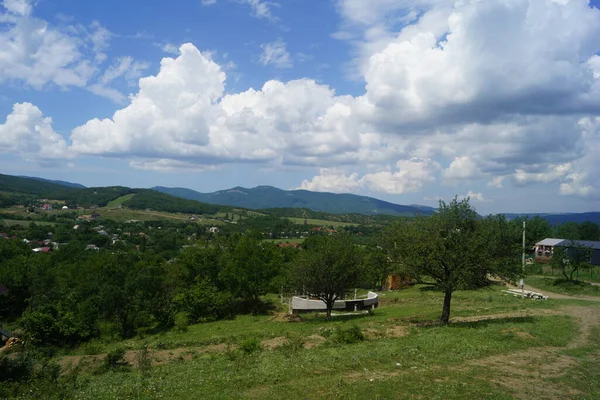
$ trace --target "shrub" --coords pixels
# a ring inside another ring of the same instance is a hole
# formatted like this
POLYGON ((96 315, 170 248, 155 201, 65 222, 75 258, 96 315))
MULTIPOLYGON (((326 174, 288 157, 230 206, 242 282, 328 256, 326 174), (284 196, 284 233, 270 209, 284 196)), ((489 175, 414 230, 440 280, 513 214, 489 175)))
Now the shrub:
POLYGON ((0 382, 9 381, 17 381, 29 379, 33 372, 34 362, 32 358, 24 354, 20 354, 16 357, 0 356, 0 382))
POLYGON ((262 350, 262 346, 259 339, 255 337, 251 337, 242 341, 239 346, 239 349, 243 352, 247 354, 251 354, 262 350))
POLYGON ((104 366, 108 368, 112 368, 121 367, 127 365, 124 359, 125 353, 125 349, 120 347, 107 353, 104 362, 104 366))
POLYGON ((189 322, 189 318, 188 313, 184 312, 180 312, 175 315, 174 320, 174 330, 178 332, 185 332, 188 330, 189 322))
POLYGON ((151 368, 151 359, 149 351, 147 346, 144 346, 137 354, 136 358, 137 360, 138 367, 142 375, 147 375, 149 372, 151 368))
POLYGON ((344 344, 351 344, 359 342, 365 339, 364 335, 359 327, 355 325, 353 325, 347 328, 341 327, 337 328, 329 338, 333 343, 344 344))

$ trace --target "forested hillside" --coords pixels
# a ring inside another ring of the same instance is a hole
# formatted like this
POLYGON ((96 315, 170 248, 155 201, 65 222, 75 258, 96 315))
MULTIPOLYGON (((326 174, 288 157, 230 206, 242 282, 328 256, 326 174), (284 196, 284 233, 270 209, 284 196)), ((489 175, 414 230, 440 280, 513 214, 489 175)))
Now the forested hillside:
POLYGON ((333 214, 391 215, 396 216, 411 216, 417 214, 430 215, 435 209, 424 206, 415 206, 399 205, 369 197, 350 194, 341 194, 309 191, 305 190, 284 190, 269 186, 259 186, 251 189, 240 187, 209 193, 202 193, 183 188, 154 187, 153 189, 179 197, 196 200, 208 203, 225 205, 253 209, 288 208, 300 208, 333 214))

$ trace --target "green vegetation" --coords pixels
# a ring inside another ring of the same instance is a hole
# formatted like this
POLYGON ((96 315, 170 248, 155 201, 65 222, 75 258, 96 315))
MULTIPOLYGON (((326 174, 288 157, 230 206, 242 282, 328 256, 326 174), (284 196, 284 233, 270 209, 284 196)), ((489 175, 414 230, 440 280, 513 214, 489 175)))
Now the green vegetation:
POLYGON ((349 194, 339 194, 298 190, 285 191, 271 186, 259 186, 251 189, 239 187, 212 193, 200 193, 189 189, 177 188, 156 187, 155 190, 175 196, 208 203, 253 209, 288 208, 300 208, 334 214, 351 214, 374 215, 383 214, 397 216, 412 216, 419 213, 429 215, 433 212, 433 208, 425 207, 399 205, 368 197, 349 194))
POLYGON ((108 208, 115 208, 121 205, 125 202, 131 199, 135 196, 135 193, 132 193, 125 195, 115 199, 109 202, 106 206, 108 208))
POLYGON ((358 224, 338 221, 319 219, 288 217, 289 219, 297 224, 304 224, 318 226, 330 227, 337 228, 347 226, 358 226, 358 224))
POLYGON ((290 238, 288 239, 266 239, 263 241, 277 244, 288 243, 292 244, 293 243, 298 244, 302 244, 305 240, 305 238, 290 238))
POLYGON ((179 198, 151 190, 143 189, 138 189, 135 196, 122 203, 123 206, 140 210, 147 209, 177 213, 200 214, 213 214, 227 208, 222 207, 179 198))
POLYGON ((503 216, 491 216, 481 220, 467 200, 459 201, 455 198, 451 203, 447 204, 441 200, 439 212, 430 217, 419 216, 411 220, 402 220, 390 227, 384 236, 390 259, 401 265, 404 271, 418 278, 430 277, 445 294, 441 320, 446 325, 449 321, 452 294, 456 290, 481 287, 486 284, 488 275, 498 276, 510 281, 514 280, 521 272, 516 260, 520 251, 510 234, 507 222, 503 216))
MULTIPOLYGON (((478 217, 467 201, 444 204, 434 216, 405 219, 378 216, 336 215, 291 209, 257 212, 199 203, 147 190, 123 188, 56 188, 43 181, 40 189, 9 179, 24 192, 12 192, 3 186, 3 233, 16 239, 0 239, 0 280, 10 291, 0 297, 0 322, 3 328, 17 333, 25 343, 8 356, 0 354, 0 397, 5 398, 295 398, 510 398, 521 392, 533 398, 556 398, 568 393, 585 398, 598 398, 600 377, 595 367, 600 352, 598 307, 588 296, 598 296, 598 286, 528 277, 527 283, 545 290, 575 297, 533 302, 502 293, 503 286, 486 280, 487 274, 513 279, 520 274, 520 221, 506 221, 502 216, 478 217), (358 290, 359 295, 378 288, 390 272, 409 272, 418 284, 401 291, 381 292, 379 308, 363 313, 313 313, 290 316, 287 307, 290 295, 303 291, 329 302, 358 290), (55 190, 57 196, 44 201, 74 205, 93 203, 94 209, 39 211, 41 196, 55 190), (279 247, 275 243, 303 241, 302 249, 279 247), (42 246, 53 249, 48 253, 37 251, 42 246), (525 384, 515 384, 517 375, 525 384)), ((529 224, 532 242, 559 231, 534 218, 529 224)), ((595 235, 595 226, 564 227, 585 238, 595 235)), ((581 267, 571 278, 583 275, 581 267)))
POLYGON ((32 223, 34 223, 40 225, 53 225, 56 223, 50 222, 40 221, 22 220, 4 219, 0 219, 0 224, 7 226, 19 225, 28 226, 32 223))
POLYGON ((600 285, 594 285, 586 282, 573 280, 570 281, 566 279, 562 278, 538 277, 526 277, 526 283, 541 290, 575 296, 579 295, 596 296, 600 296, 600 285))
POLYGON ((307 240, 304 244, 305 250, 298 255, 295 262, 292 280, 292 286, 297 292, 305 291, 325 303, 327 319, 331 319, 331 313, 336 300, 346 298, 350 291, 358 286, 363 275, 362 256, 359 249, 354 245, 349 237, 340 236, 332 237, 315 237, 307 240))

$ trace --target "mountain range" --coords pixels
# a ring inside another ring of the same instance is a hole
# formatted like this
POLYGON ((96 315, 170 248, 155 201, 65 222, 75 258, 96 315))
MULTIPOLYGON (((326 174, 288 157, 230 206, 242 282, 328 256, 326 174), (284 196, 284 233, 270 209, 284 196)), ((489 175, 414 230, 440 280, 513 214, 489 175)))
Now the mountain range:
MULTIPOLYGON (((82 184, 34 177, 14 176, 0 174, 0 197, 17 193, 33 195, 55 199, 61 199, 78 204, 106 205, 109 201, 128 194, 135 194, 122 205, 134 208, 159 208, 165 211, 192 212, 191 213, 215 212, 221 207, 232 207, 263 210, 271 209, 271 212, 282 213, 288 216, 296 212, 305 216, 307 210, 327 214, 361 214, 367 216, 409 216, 417 214, 431 215, 436 209, 419 205, 400 205, 369 197, 350 194, 341 194, 295 190, 288 191, 269 186, 260 186, 253 188, 240 187, 208 193, 203 193, 184 188, 155 187, 151 189, 135 189, 120 187, 87 188, 82 184)), ((583 213, 534 213, 504 214, 508 219, 539 216, 547 220, 553 225, 569 222, 580 223, 586 221, 600 224, 600 212, 587 212, 583 213)))
POLYGON ((337 214, 350 214, 408 216, 418 213, 428 215, 434 213, 434 208, 417 205, 400 205, 369 197, 351 194, 340 194, 302 190, 284 190, 269 186, 260 186, 253 188, 233 187, 235 188, 208 193, 202 193, 184 188, 170 188, 157 186, 151 189, 174 196, 207 203, 253 209, 288 208, 304 208, 316 211, 337 214))

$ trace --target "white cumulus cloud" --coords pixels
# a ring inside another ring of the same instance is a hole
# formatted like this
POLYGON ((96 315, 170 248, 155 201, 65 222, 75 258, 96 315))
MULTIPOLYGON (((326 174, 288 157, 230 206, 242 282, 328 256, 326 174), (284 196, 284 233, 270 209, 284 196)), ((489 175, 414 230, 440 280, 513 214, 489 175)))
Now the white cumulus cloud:
POLYGON ((6 121, 0 125, 0 153, 6 153, 17 154, 26 159, 39 162, 43 162, 53 160, 58 161, 69 157, 68 147, 63 137, 54 131, 52 125, 52 119, 49 117, 44 117, 40 109, 30 103, 18 103, 13 106, 12 112, 6 117, 6 121))
POLYGON ((289 52, 287 51, 285 42, 279 38, 277 41, 261 44, 262 53, 260 59, 260 60, 263 65, 271 65, 275 67, 280 69, 293 67, 293 63, 292 58, 289 52))

